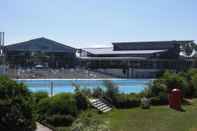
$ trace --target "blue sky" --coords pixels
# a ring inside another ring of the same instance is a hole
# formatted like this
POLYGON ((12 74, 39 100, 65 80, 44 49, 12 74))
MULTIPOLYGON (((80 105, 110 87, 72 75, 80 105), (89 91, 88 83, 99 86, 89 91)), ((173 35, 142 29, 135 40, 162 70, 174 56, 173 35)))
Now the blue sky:
POLYGON ((1 0, 0 7, 0 31, 4 31, 6 36, 6 43, 10 44, 28 40, 39 37, 46 37, 71 46, 78 47, 88 47, 111 46, 110 42, 125 41, 137 41, 160 40, 182 40, 187 39, 197 40, 197 0, 1 0))

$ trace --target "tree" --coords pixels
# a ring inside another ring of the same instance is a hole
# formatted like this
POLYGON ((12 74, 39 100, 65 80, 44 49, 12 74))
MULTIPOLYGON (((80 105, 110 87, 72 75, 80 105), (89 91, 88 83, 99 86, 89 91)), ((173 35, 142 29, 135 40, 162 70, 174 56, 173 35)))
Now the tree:
POLYGON ((97 88, 93 88, 92 94, 94 98, 95 97, 98 98, 98 97, 102 97, 104 94, 104 92, 102 88, 98 87, 97 88))
POLYGON ((89 104, 88 100, 85 95, 80 92, 76 92, 75 95, 75 97, 77 108, 79 111, 84 110, 86 110, 87 109, 89 104))
POLYGON ((38 106, 39 107, 37 112, 39 112, 37 113, 43 117, 44 116, 48 116, 57 114, 64 115, 69 115, 76 116, 77 114, 77 106, 76 101, 73 95, 71 94, 65 93, 61 93, 49 98, 45 98, 39 101, 38 106))
POLYGON ((40 121, 45 122, 54 126, 67 126, 71 124, 73 124, 72 123, 77 115, 78 115, 78 111, 77 104, 76 100, 73 94, 64 93, 60 93, 52 97, 47 97, 39 101, 37 110, 38 118, 40 121))
POLYGON ((19 84, 16 82, 6 77, 0 77, 0 130, 3 131, 31 131, 35 130, 36 126, 32 111, 31 100, 31 95, 27 88, 23 84, 19 84))
POLYGON ((104 82, 104 87, 106 88, 105 93, 105 97, 107 97, 108 101, 110 101, 112 103, 116 103, 116 95, 120 94, 119 93, 118 86, 111 81, 107 80, 105 81, 104 82))
POLYGON ((47 92, 34 92, 36 93, 32 93, 32 95, 33 99, 36 104, 40 102, 39 101, 45 98, 48 98, 49 97, 47 92))
POLYGON ((188 95, 190 91, 188 87, 188 83, 187 79, 183 76, 182 76, 179 74, 174 73, 172 72, 166 71, 162 77, 163 78, 160 78, 164 80, 167 87, 167 91, 169 92, 174 88, 178 88, 182 90, 184 96, 187 96, 188 95))
POLYGON ((191 80, 193 87, 193 94, 196 98, 197 96, 197 74, 196 74, 192 76, 192 80, 191 80))

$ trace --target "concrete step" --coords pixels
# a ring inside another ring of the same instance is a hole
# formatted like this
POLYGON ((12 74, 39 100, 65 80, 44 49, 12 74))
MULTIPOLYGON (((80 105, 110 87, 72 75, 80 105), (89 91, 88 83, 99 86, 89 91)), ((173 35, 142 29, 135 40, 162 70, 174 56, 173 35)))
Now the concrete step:
POLYGON ((101 102, 96 102, 98 103, 93 103, 93 105, 98 106, 105 104, 101 102))
POLYGON ((112 110, 112 108, 109 108, 103 111, 104 113, 112 110))
POLYGON ((106 106, 100 109, 102 110, 106 110, 110 108, 111 107, 106 106))
POLYGON ((112 109, 112 108, 101 100, 99 99, 89 99, 90 102, 92 106, 99 110, 99 111, 106 112, 113 110, 112 109))

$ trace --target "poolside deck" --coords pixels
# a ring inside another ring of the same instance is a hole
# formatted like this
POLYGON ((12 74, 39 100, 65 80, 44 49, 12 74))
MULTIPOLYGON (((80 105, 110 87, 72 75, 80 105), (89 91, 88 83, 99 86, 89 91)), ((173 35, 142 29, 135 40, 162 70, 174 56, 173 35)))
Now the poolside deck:
POLYGON ((7 74, 8 74, 9 77, 15 79, 87 79, 104 78, 119 78, 110 74, 105 74, 100 72, 92 71, 84 69, 9 69, 7 74))

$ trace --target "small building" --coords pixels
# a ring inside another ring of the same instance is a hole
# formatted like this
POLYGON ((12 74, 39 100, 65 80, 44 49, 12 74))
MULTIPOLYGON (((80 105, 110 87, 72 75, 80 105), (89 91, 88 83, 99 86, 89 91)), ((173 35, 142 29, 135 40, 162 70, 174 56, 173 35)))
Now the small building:
POLYGON ((6 59, 7 64, 12 68, 19 67, 34 67, 37 65, 39 65, 43 67, 58 68, 62 68, 62 67, 66 68, 74 66, 76 61, 75 57, 75 53, 76 49, 66 45, 57 42, 43 37, 44 38, 39 38, 19 43, 15 44, 8 45, 5 47, 6 59))
POLYGON ((142 78, 143 77, 147 78, 148 77, 156 77, 156 75, 167 69, 177 71, 181 71, 193 67, 197 67, 196 58, 196 51, 194 48, 195 44, 193 40, 186 40, 184 41, 158 41, 136 42, 118 42, 112 43, 113 47, 103 48, 88 48, 77 51, 77 55, 80 60, 81 65, 87 68, 96 69, 105 69, 104 72, 111 70, 111 73, 116 72, 122 73, 125 77, 129 78, 136 77, 142 78))

